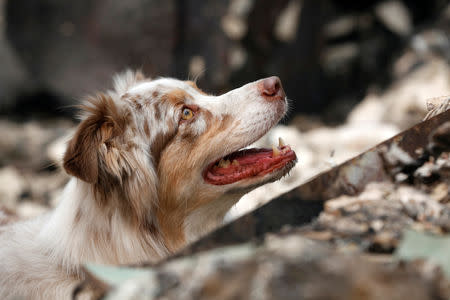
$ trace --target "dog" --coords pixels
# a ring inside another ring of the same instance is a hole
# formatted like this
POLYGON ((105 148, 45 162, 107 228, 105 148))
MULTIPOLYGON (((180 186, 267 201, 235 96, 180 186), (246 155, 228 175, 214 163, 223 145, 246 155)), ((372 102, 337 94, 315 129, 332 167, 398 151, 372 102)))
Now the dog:
POLYGON ((253 82, 219 96, 209 95, 198 88, 194 82, 165 78, 151 80, 139 72, 128 71, 114 79, 114 90, 89 97, 81 107, 81 121, 67 147, 63 160, 63 168, 71 177, 63 191, 59 205, 50 213, 33 219, 13 222, 1 221, 0 234, 0 300, 23 296, 27 299, 70 299, 73 290, 84 276, 81 267, 84 263, 109 264, 132 264, 145 261, 154 262, 166 257, 218 226, 226 213, 244 194, 261 185, 277 180, 286 174, 297 161, 296 154, 280 139, 280 144, 269 149, 256 149, 246 148, 261 137, 285 115, 288 103, 279 78, 271 77, 253 82))

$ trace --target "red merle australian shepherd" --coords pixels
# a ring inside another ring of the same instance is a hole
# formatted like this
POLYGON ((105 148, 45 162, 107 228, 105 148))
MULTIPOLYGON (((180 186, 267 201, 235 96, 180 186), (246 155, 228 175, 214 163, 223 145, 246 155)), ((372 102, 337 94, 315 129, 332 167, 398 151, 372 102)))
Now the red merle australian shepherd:
POLYGON ((263 184, 277 180, 288 172, 296 162, 296 154, 280 140, 280 144, 269 149, 243 149, 259 139, 283 117, 287 108, 287 100, 279 79, 272 77, 247 84, 220 96, 209 95, 200 90, 194 82, 165 78, 151 80, 140 73, 127 72, 115 79, 115 90, 89 97, 82 106, 82 120, 67 146, 63 162, 64 170, 72 176, 64 190, 59 206, 50 213, 31 220, 8 222, 5 215, 0 214, 0 259, 0 299, 23 297, 27 299, 68 299, 83 276, 80 266, 85 263, 112 264, 126 264, 158 260, 173 253, 221 223, 226 212, 246 193, 263 184))

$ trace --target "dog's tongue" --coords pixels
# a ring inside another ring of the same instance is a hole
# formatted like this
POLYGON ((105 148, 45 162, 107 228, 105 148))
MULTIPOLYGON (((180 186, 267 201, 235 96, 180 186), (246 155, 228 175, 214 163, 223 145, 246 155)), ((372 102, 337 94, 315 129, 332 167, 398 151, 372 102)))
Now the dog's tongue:
POLYGON ((257 176, 262 176, 282 167, 291 161, 296 159, 295 152, 288 146, 281 143, 278 147, 275 146, 271 149, 247 149, 233 153, 223 158, 218 162, 208 167, 205 172, 204 175, 205 180, 210 184, 219 185, 229 184, 246 178, 257 176))
POLYGON ((223 159, 219 161, 219 163, 213 167, 214 173, 222 175, 232 174, 237 172, 243 169, 254 166, 256 164, 260 164, 268 163, 275 158, 273 155, 273 151, 269 149, 251 149, 239 155, 232 155, 228 156, 226 160, 223 159), (230 163, 230 158, 232 160, 230 163))

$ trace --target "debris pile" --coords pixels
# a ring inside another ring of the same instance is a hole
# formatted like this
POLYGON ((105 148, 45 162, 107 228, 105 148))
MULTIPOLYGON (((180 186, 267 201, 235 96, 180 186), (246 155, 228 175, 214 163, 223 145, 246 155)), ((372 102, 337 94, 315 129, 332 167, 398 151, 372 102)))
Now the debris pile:
POLYGON ((357 248, 362 251, 391 253, 397 246, 405 229, 410 228, 421 231, 437 234, 450 233, 450 122, 445 122, 431 132, 428 138, 428 144, 416 149, 419 155, 417 159, 413 158, 394 142, 390 147, 384 146, 379 148, 386 164, 387 180, 380 182, 369 183, 362 192, 356 195, 341 195, 327 201, 324 206, 324 210, 313 223, 301 229, 304 234, 310 238, 329 241, 338 247, 351 248, 357 248))
MULTIPOLYGON (((236 246, 217 249, 169 262, 150 269, 134 269, 139 274, 128 279, 124 278, 123 283, 110 291, 106 299, 112 300, 125 299, 258 299, 308 299, 313 300, 328 299, 333 300, 356 299, 415 299, 419 300, 434 299, 447 299, 450 295, 450 286, 439 269, 423 262, 404 263, 388 262, 381 264, 359 256, 338 253, 316 242, 303 238, 296 232, 267 235, 263 241, 243 244, 236 246)), ((105 280, 109 277, 108 270, 99 271, 94 269, 95 273, 105 280)), ((100 289, 99 294, 106 291, 100 289)))

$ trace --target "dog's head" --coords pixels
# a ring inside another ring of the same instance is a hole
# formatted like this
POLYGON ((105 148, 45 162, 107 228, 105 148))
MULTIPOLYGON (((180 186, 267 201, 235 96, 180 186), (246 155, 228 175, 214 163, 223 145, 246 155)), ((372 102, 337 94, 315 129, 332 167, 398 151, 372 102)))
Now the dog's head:
POLYGON ((130 221, 139 224, 152 224, 160 229, 170 249, 175 249, 213 227, 243 194, 260 185, 278 179, 293 167, 297 158, 290 147, 282 143, 269 149, 243 149, 260 138, 283 117, 287 108, 286 98, 279 79, 272 77, 250 83, 220 96, 207 95, 192 82, 166 78, 153 80, 147 79, 139 73, 128 72, 124 76, 116 78, 114 91, 98 95, 89 99, 83 108, 85 115, 65 153, 64 166, 67 172, 92 185, 99 205, 121 210, 130 217, 130 221))

